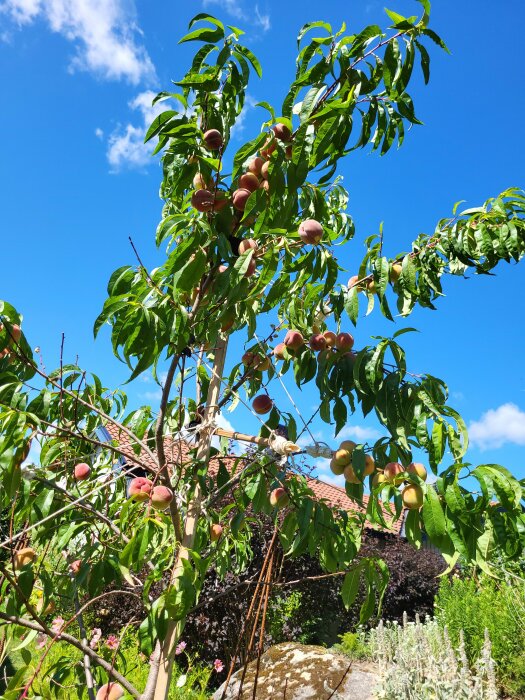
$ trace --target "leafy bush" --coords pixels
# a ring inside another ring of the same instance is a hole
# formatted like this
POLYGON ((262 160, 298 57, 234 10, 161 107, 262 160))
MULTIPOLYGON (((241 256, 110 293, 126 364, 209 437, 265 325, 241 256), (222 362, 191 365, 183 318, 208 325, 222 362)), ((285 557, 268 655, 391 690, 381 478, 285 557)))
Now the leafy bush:
POLYGON ((300 643, 307 644, 314 642, 316 629, 321 621, 320 615, 305 619, 304 612, 303 593, 297 589, 286 594, 278 595, 271 599, 268 612, 267 625, 267 630, 274 644, 292 639, 300 643))
POLYGON ((506 692, 525 697, 525 580, 517 576, 508 576, 506 580, 498 581, 483 575, 478 583, 474 578, 454 578, 450 581, 442 580, 435 606, 435 615, 442 627, 447 626, 452 642, 457 645, 463 630, 467 658, 471 661, 478 657, 484 643, 484 633, 487 628, 492 642, 493 655, 496 665, 498 680, 506 692))
POLYGON ((462 637, 456 650, 446 630, 442 628, 436 620, 429 619, 423 624, 417 619, 413 622, 381 624, 368 632, 367 639, 373 659, 380 665, 381 677, 378 697, 384 700, 496 700, 498 696, 490 640, 487 634, 479 657, 471 668, 467 658, 462 637))
POLYGON ((334 645, 333 649, 342 653, 356 660, 360 660, 369 658, 371 654, 370 649, 366 641, 366 635, 362 632, 346 632, 340 636, 340 642, 334 645))

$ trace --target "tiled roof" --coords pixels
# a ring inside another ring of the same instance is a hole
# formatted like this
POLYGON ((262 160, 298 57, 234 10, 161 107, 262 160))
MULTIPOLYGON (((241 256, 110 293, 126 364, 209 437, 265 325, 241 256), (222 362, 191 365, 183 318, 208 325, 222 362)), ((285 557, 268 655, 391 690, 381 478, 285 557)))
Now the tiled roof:
MULTIPOLYGON (((365 512, 369 499, 368 495, 363 495, 363 508, 348 497, 344 488, 307 476, 306 480, 316 499, 323 500, 330 506, 351 512, 365 512)), ((111 438, 118 441, 120 448, 130 463, 139 459, 149 467, 156 468, 155 464, 148 455, 143 453, 138 458, 133 451, 129 437, 123 433, 114 425, 107 424, 106 429, 111 438)), ((175 438, 168 436, 165 440, 165 452, 168 462, 177 465, 190 461, 190 446, 183 438, 175 438)), ((216 474, 221 462, 228 471, 232 471, 238 458, 231 456, 222 456, 218 457, 212 457, 209 464, 209 471, 212 476, 216 474)), ((403 517, 392 523, 388 530, 372 524, 367 525, 368 529, 378 530, 399 536, 401 532, 403 517)), ((385 521, 390 522, 388 517, 385 513, 385 521)), ((153 445, 150 451, 155 452, 153 445)))

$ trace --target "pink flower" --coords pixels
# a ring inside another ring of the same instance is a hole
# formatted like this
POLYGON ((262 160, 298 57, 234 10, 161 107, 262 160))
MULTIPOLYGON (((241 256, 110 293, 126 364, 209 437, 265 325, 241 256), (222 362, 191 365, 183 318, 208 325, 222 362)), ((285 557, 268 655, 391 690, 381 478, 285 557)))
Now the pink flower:
POLYGON ((60 617, 58 617, 53 620, 51 625, 51 629, 54 634, 58 635, 62 629, 64 625, 64 619, 60 617))
POLYGON ((118 638, 114 635, 108 635, 106 642, 107 647, 112 650, 114 650, 118 649, 120 643, 118 638))
POLYGON ((187 644, 186 643, 185 641, 181 641, 177 646, 175 652, 176 655, 180 655, 185 649, 187 644))
POLYGON ((89 645, 91 649, 95 649, 102 636, 102 633, 100 628, 94 628, 92 632, 92 637, 90 641, 89 645))
POLYGON ((39 650, 40 649, 44 648, 46 645, 47 639, 46 635, 42 634, 39 634, 36 639, 36 646, 39 650))
POLYGON ((224 669, 224 667, 223 663, 220 659, 216 659, 214 662, 214 669, 217 673, 221 673, 224 669))

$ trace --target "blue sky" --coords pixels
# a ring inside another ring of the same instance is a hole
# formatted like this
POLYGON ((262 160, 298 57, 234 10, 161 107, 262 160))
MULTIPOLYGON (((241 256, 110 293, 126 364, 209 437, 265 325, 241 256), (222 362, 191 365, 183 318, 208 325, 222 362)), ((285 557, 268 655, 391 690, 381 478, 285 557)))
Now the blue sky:
MULTIPOLYGON (((126 380, 126 368, 112 357, 107 332, 94 342, 91 327, 104 301, 106 280, 117 266, 135 262, 127 237, 131 235, 148 267, 161 259, 154 246, 154 231, 160 215, 160 167, 142 144, 144 128, 153 115, 150 97, 186 71, 194 45, 176 45, 191 16, 204 9, 248 31, 245 39, 263 63, 264 76, 250 85, 248 107, 234 138, 238 144, 259 130, 262 114, 252 105, 264 99, 279 105, 293 74, 297 31, 305 22, 322 18, 337 26, 344 20, 352 31, 375 22, 387 27, 382 1, 323 2, 259 0, 258 4, 235 0, 151 3, 143 0, 0 0, 0 64, 3 104, 0 116, 2 138, 0 216, 2 259, 0 294, 24 314, 24 328, 32 345, 41 347, 47 369, 57 365, 61 333, 66 335, 66 355, 99 374, 111 388, 126 380)), ((349 210, 356 222, 357 238, 344 251, 342 261, 352 275, 363 254, 362 240, 384 222, 387 255, 406 249, 419 231, 431 232, 438 219, 449 214, 453 203, 463 198, 472 207, 510 186, 524 186, 523 89, 521 45, 525 9, 520 1, 463 3, 443 0, 434 3, 431 26, 448 41, 451 57, 432 46, 431 82, 426 88, 418 77, 411 88, 418 116, 426 124, 410 131, 402 148, 383 157, 365 152, 354 154, 340 169, 350 193, 349 210)), ((376 313, 360 322, 355 335, 359 347, 376 334, 388 335, 404 325, 416 326, 421 332, 403 336, 411 372, 429 372, 444 379, 451 389, 451 402, 472 426, 471 463, 501 463, 525 478, 525 374, 522 349, 525 342, 525 319, 521 299, 525 281, 525 264, 500 266, 495 277, 447 278, 437 313, 419 309, 405 322, 398 320, 395 326, 376 313)), ((356 414, 344 436, 370 440, 381 434, 379 427, 356 414)), ((157 388, 145 378, 128 387, 133 405, 156 400, 157 388)), ((237 429, 257 430, 257 421, 242 408, 226 416, 237 429)), ((419 13, 419 4, 408 0, 390 0, 388 7, 405 15, 419 13)), ((308 419, 318 397, 312 389, 295 396, 308 419)), ((334 446, 329 427, 315 422, 312 430, 334 446)), ((282 391, 274 390, 279 407, 293 411, 282 391)))

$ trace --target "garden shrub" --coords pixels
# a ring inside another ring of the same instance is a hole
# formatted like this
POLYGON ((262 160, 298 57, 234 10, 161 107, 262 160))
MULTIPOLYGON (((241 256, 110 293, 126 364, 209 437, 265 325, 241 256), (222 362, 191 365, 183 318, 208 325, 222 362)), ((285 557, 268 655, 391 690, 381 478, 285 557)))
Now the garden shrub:
POLYGON ((496 665, 498 681, 506 692, 519 697, 525 697, 525 580, 518 577, 507 577, 507 580, 496 580, 484 575, 478 581, 472 577, 459 578, 455 576, 451 581, 443 580, 436 598, 435 615, 442 627, 446 625, 453 643, 457 645, 463 630, 466 654, 470 661, 474 660, 479 654, 484 642, 484 633, 487 628, 492 644, 492 652, 496 665))

